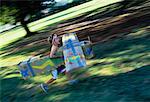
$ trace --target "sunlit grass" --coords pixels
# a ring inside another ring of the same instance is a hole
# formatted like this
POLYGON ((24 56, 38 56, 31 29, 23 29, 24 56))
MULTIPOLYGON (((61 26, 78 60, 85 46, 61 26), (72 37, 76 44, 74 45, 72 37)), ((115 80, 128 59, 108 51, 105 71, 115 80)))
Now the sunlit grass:
MULTIPOLYGON (((62 17, 67 14, 75 13, 76 12, 80 12, 80 10, 84 9, 85 10, 90 7, 93 6, 91 7, 99 5, 100 1, 102 5, 103 1, 104 2, 104 0, 102 1, 98 0, 92 0, 92 1, 82 4, 78 6, 73 7, 63 11, 50 16, 44 18, 34 22, 30 23, 29 27, 30 26, 32 26, 38 24, 42 22, 44 22, 48 20, 54 19, 58 17, 62 17)), ((110 3, 113 1, 109 1, 110 3)))
POLYGON ((99 75, 104 75, 102 76, 108 75, 112 75, 118 73, 120 73, 120 70, 118 68, 111 66, 108 67, 108 66, 104 68, 99 71, 99 75))
POLYGON ((52 95, 49 97, 49 100, 57 102, 58 101, 60 101, 66 97, 67 97, 71 94, 67 93, 63 93, 65 94, 52 95))
POLYGON ((9 31, 1 34, 0 37, 0 48, 4 47, 8 44, 15 41, 20 39, 21 38, 26 35, 26 33, 24 29, 22 28, 17 28, 19 29, 11 30, 9 31))
MULTIPOLYGON (((94 10, 103 6, 105 6, 112 3, 121 1, 119 0, 110 0, 109 2, 104 0, 101 1, 97 0, 93 0, 93 1, 83 4, 73 8, 67 10, 62 12, 55 15, 51 15, 53 16, 46 17, 46 19, 49 19, 55 18, 55 19, 41 23, 40 24, 37 22, 42 22, 40 21, 36 21, 36 23, 34 22, 28 25, 30 26, 34 23, 35 26, 31 27, 30 28, 31 31, 36 31, 45 26, 55 23, 65 20, 73 18, 80 15, 80 14, 88 12, 94 10), (69 13, 70 12, 72 13, 69 13), (62 15, 64 16, 61 16, 62 15)), ((42 21, 45 21, 45 19, 43 20, 42 21)))
POLYGON ((145 36, 149 34, 149 31, 148 31, 144 29, 149 29, 150 27, 150 26, 146 26, 148 27, 144 27, 140 29, 132 30, 134 31, 127 36, 130 37, 136 37, 137 38, 138 37, 145 36))
POLYGON ((29 59, 31 56, 19 55, 15 55, 17 56, 12 56, 8 58, 4 59, 5 58, 0 58, 0 65, 3 66, 10 66, 15 65, 22 61, 29 59))
MULTIPOLYGON (((136 87, 140 87, 137 89, 141 89, 141 82, 144 87, 144 89, 138 91, 147 95, 148 95, 148 92, 146 88, 148 88, 148 84, 145 84, 149 81, 145 78, 145 75, 148 79, 147 75, 144 70, 149 69, 148 67, 143 70, 141 67, 148 64, 149 63, 145 60, 148 58, 147 54, 147 50, 144 50, 148 42, 147 43, 147 38, 143 38, 146 40, 140 42, 140 44, 136 45, 132 45, 132 43, 129 43, 130 39, 123 38, 125 39, 121 39, 127 42, 128 47, 125 49, 121 49, 117 51, 115 50, 110 53, 103 51, 105 49, 110 49, 105 47, 105 45, 109 45, 109 47, 113 47, 115 49, 116 47, 112 45, 117 43, 120 47, 122 45, 121 40, 116 41, 111 41, 107 43, 103 43, 101 46, 101 43, 97 44, 98 45, 93 46, 93 50, 101 51, 103 53, 95 52, 98 56, 103 54, 107 54, 107 56, 98 58, 95 58, 87 61, 88 66, 87 66, 85 70, 90 75, 82 79, 78 81, 80 82, 76 84, 71 86, 68 85, 67 82, 65 75, 63 76, 59 76, 59 79, 57 80, 53 83, 49 85, 49 90, 48 94, 44 94, 39 85, 44 82, 48 80, 52 77, 49 73, 49 75, 38 75, 32 78, 26 79, 28 80, 23 80, 20 74, 15 74, 12 72, 18 71, 16 65, 14 68, 8 67, 2 71, 0 71, 1 76, 3 80, 5 83, 3 86, 3 96, 11 96, 15 97, 15 101, 19 99, 22 94, 24 98, 26 94, 27 96, 30 100, 36 100, 32 102, 43 101, 66 101, 69 99, 78 99, 78 100, 83 98, 84 100, 88 100, 89 98, 87 96, 91 95, 92 99, 90 100, 98 99, 100 94, 102 94, 102 96, 106 95, 107 98, 110 92, 110 97, 114 97, 116 96, 116 99, 120 100, 122 99, 117 97, 119 96, 121 92, 127 92, 123 95, 126 97, 129 94, 131 89, 133 89, 132 92, 138 88, 136 87), (135 69, 142 69, 139 71, 135 71, 135 69), (97 97, 96 98, 92 96, 93 94, 97 97), (14 84, 6 84, 10 82, 14 84), (10 87, 11 85, 13 88, 12 90, 10 87), (142 60, 143 56, 145 59, 142 60), (130 74, 130 70, 131 72, 133 74, 130 74), (114 95, 114 93, 117 94, 117 95, 114 95), (10 73, 12 74, 7 74, 10 73), (141 80, 143 81, 138 81, 141 80), (11 93, 14 92, 13 94, 11 93)), ((102 97, 102 99, 106 99, 105 97, 102 97)), ((135 95, 133 94, 131 93, 131 95, 135 95)), ((137 97, 134 98, 137 99, 137 97)))
POLYGON ((47 81, 51 78, 52 78, 51 74, 49 72, 49 75, 37 75, 34 77, 28 79, 30 79, 35 82, 42 83, 46 82, 47 81))
MULTIPOLYGON (((121 1, 122 0, 108 0, 110 1, 102 0, 92 0, 92 1, 82 4, 78 6, 76 6, 61 12, 55 14, 41 19, 36 21, 29 24, 28 25, 30 30, 33 31, 37 31, 42 29, 55 23, 62 22, 62 21, 70 19, 85 13, 96 9, 107 5, 110 4, 121 1)), ((19 39, 20 38, 26 35, 26 33, 23 28, 19 28, 15 30, 11 30, 7 32, 2 34, 0 37, 0 48, 7 46, 7 44, 8 44, 19 39)))
MULTIPOLYGON (((0 73, 0 77, 2 82, 2 86, 0 90, 2 90, 2 101, 7 101, 26 102, 30 101, 35 102, 43 102, 56 101, 67 102, 74 101, 72 102, 81 101, 85 101, 85 102, 89 101, 91 102, 96 100, 101 101, 108 102, 113 100, 116 101, 138 101, 142 100, 143 101, 149 99, 149 65, 149 60, 150 56, 149 51, 149 41, 147 36, 148 32, 140 28, 133 31, 128 35, 121 38, 113 39, 106 42, 99 43, 93 46, 93 49, 96 56, 92 59, 87 61, 88 66, 86 67, 85 72, 89 73, 89 76, 80 80, 77 84, 71 85, 66 84, 67 82, 65 75, 59 75, 59 79, 53 83, 49 85, 49 91, 46 95, 38 86, 42 83, 48 80, 52 77, 51 74, 47 75, 38 75, 32 78, 26 79, 28 80, 23 80, 21 74, 15 72, 19 72, 17 65, 13 65, 21 61, 29 58, 23 53, 25 55, 19 55, 21 51, 7 56, 7 54, 12 52, 8 52, 0 56, 7 59, 0 59, 0 64, 6 65, 9 67, 2 67, 0 73)), ((41 47, 37 48, 37 46, 33 44, 31 49, 35 49, 31 53, 38 51, 41 47)), ((28 40, 33 38, 31 36, 28 40)), ((27 48, 26 51, 31 50, 27 48)))

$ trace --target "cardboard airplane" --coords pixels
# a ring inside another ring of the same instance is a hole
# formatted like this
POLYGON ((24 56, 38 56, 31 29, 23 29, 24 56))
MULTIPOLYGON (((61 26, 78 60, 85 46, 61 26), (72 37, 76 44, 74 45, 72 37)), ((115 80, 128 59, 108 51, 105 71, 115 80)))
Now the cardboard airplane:
POLYGON ((45 74, 49 73, 51 70, 55 69, 60 65, 64 64, 65 63, 67 73, 73 69, 78 68, 82 68, 86 66, 86 62, 84 54, 90 53, 92 52, 88 52, 92 50, 86 50, 86 52, 84 53, 81 46, 84 46, 84 42, 79 42, 77 35, 74 33, 71 33, 63 35, 62 39, 63 45, 62 50, 63 48, 63 54, 64 58, 49 58, 49 56, 44 57, 40 58, 41 57, 30 58, 29 60, 21 62, 18 65, 19 69, 21 74, 24 79, 38 75, 45 74))

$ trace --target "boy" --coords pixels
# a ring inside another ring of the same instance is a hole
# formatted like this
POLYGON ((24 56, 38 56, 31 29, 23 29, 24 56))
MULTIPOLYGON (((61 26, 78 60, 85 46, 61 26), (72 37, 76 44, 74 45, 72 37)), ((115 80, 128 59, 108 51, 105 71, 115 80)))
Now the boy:
MULTIPOLYGON (((52 74, 52 78, 45 83, 40 85, 40 87, 41 87, 43 91, 47 93, 48 88, 48 84, 52 83, 54 81, 58 78, 58 74, 61 73, 65 73, 65 67, 66 66, 62 65, 60 66, 51 72, 52 74)), ((54 35, 50 35, 52 36, 48 38, 48 42, 52 44, 51 49, 49 56, 51 58, 56 57, 55 53, 56 53, 59 47, 60 43, 60 39, 56 34, 52 34, 54 35)))
MULTIPOLYGON (((40 87, 41 87, 43 91, 47 93, 48 89, 48 84, 52 83, 54 81, 58 78, 58 74, 62 73, 68 76, 66 77, 69 79, 69 83, 72 84, 77 82, 77 80, 74 80, 72 79, 70 74, 66 72, 65 66, 63 65, 62 65, 60 66, 51 72, 53 77, 45 83, 40 85, 40 87)), ((60 38, 55 34, 52 35, 52 36, 48 38, 48 42, 52 44, 51 49, 49 56, 51 58, 56 57, 55 53, 56 53, 58 49, 61 44, 60 42, 60 38)))
POLYGON ((45 83, 40 85, 40 86, 45 93, 49 92, 48 91, 48 84, 52 83, 54 81, 58 78, 58 74, 63 73, 65 74, 65 67, 66 66, 62 65, 60 66, 55 70, 54 70, 50 73, 52 73, 52 78, 45 83))
POLYGON ((60 45, 60 38, 55 34, 52 35, 52 36, 48 38, 48 42, 52 44, 51 50, 49 56, 51 57, 49 58, 56 57, 55 54, 57 51, 60 45))

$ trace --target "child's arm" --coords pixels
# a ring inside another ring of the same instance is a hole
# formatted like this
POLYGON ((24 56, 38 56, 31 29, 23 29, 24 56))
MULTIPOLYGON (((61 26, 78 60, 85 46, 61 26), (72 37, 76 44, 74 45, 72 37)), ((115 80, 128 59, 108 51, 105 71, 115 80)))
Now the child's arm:
POLYGON ((50 53, 50 58, 55 57, 55 53, 56 53, 58 49, 58 45, 60 44, 60 40, 57 36, 55 37, 54 37, 52 41, 52 45, 50 53))
POLYGON ((49 54, 50 58, 55 57, 55 53, 57 52, 58 48, 58 47, 53 45, 51 48, 50 55, 49 54))

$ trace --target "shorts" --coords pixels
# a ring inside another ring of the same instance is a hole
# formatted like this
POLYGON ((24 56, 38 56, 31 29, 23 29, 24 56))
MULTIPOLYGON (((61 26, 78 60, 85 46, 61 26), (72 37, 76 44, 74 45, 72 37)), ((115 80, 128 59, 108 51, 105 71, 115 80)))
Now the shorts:
POLYGON ((66 66, 62 65, 57 68, 58 74, 61 73, 65 72, 65 67, 66 66))
POLYGON ((52 77, 53 79, 57 79, 58 78, 58 74, 61 73, 65 72, 65 67, 66 66, 62 65, 60 66, 55 70, 52 71, 52 77))

